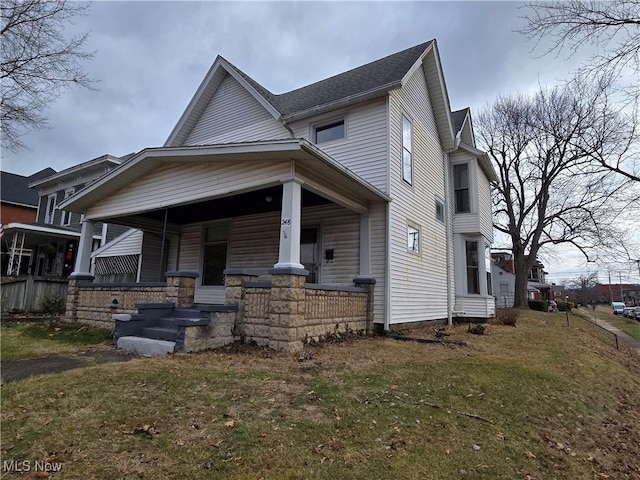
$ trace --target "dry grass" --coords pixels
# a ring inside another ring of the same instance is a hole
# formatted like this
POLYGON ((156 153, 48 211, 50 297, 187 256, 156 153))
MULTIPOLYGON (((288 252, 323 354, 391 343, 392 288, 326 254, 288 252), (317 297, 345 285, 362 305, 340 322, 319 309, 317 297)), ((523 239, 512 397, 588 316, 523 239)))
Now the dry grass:
POLYGON ((450 328, 451 338, 467 341, 468 347, 421 344, 374 338, 311 349, 311 361, 299 362, 298 356, 246 348, 132 361, 125 364, 104 365, 2 385, 2 460, 43 460, 54 453, 65 465, 56 478, 112 478, 323 479, 400 478, 413 479, 537 479, 640 478, 640 363, 636 353, 617 351, 584 326, 567 326, 560 314, 527 313, 520 316, 516 328, 489 324, 485 336, 468 335, 466 325, 450 328))
POLYGON ((90 346, 97 346, 112 343, 112 335, 110 331, 103 329, 98 329, 76 324, 71 324, 54 321, 4 321, 0 328, 0 358, 2 362, 6 362, 19 359, 59 354, 68 354, 83 350, 90 346))

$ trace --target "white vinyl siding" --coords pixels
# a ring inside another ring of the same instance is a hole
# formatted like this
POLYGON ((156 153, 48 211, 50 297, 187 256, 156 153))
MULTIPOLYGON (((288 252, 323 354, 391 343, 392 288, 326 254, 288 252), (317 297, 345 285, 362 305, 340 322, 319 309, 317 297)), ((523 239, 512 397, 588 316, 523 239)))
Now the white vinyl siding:
POLYGON ((388 136, 386 118, 386 100, 377 100, 372 102, 358 105, 348 110, 344 109, 327 115, 296 122, 290 124, 296 138, 305 138, 314 142, 314 125, 320 125, 325 121, 330 122, 341 115, 345 116, 345 124, 346 138, 320 144, 320 148, 353 172, 381 191, 387 192, 387 142, 388 136))
POLYGON ((392 91, 389 96, 390 166, 391 196, 393 200, 390 205, 391 323, 444 319, 447 317, 447 272, 446 227, 434 216, 436 196, 445 198, 443 154, 422 67, 418 68, 402 89, 392 91), (404 113, 412 119, 413 188, 408 188, 402 177, 402 121, 404 113), (421 254, 417 255, 407 251, 407 219, 421 227, 421 254))
POLYGON ((125 215, 157 209, 159 205, 185 204, 229 193, 238 190, 246 190, 253 186, 260 187, 270 183, 279 185, 281 177, 290 173, 290 162, 257 161, 248 162, 206 162, 171 164, 163 164, 88 209, 86 213, 87 218, 110 216, 125 215))
MULTIPOLYGON (((321 263, 319 267, 320 281, 324 284, 352 286, 359 272, 359 239, 360 216, 335 204, 303 208, 301 218, 303 227, 309 226, 318 227, 321 263), (334 259, 331 263, 323 259, 325 249, 334 249, 334 259)), ((229 219, 231 230, 227 268, 239 268, 256 269, 265 278, 278 260, 280 221, 280 211, 265 214, 251 215, 229 219)), ((179 260, 180 270, 201 272, 202 223, 183 226, 179 260)), ((384 277, 384 245, 380 245, 380 239, 384 240, 384 219, 379 215, 385 211, 382 207, 372 214, 372 273, 376 279, 384 277)), ((195 298, 196 303, 224 303, 224 288, 197 286, 195 298)), ((384 282, 380 281, 375 286, 382 300, 384 282)), ((376 312, 382 313, 382 303, 376 312)))
POLYGON ((94 256, 103 257, 118 256, 125 255, 140 254, 142 249, 143 232, 139 230, 135 230, 133 233, 129 234, 130 231, 122 235, 123 239, 114 239, 112 245, 105 245, 105 250, 104 250, 94 256))
POLYGON ((227 75, 223 80, 199 119, 187 137, 183 145, 198 145, 258 140, 282 139, 291 137, 287 129, 266 110, 254 97, 231 76, 227 75))
MULTIPOLYGON (((451 189, 451 197, 450 199, 451 205, 455 205, 455 201, 454 180, 453 176, 454 170, 453 166, 457 164, 464 163, 468 165, 469 189, 469 203, 470 211, 465 213, 456 213, 453 207, 454 212, 453 219, 455 233, 471 233, 475 234, 480 233, 480 216, 478 213, 478 191, 477 172, 479 169, 475 157, 465 152, 456 152, 450 155, 452 164, 450 185, 451 189)), ((492 221, 490 214, 488 222, 492 221)))
POLYGON ((480 227, 480 231, 484 237, 489 243, 493 243, 494 238, 493 233, 493 221, 492 212, 491 189, 490 182, 484 173, 481 168, 477 168, 478 201, 478 214, 480 227))

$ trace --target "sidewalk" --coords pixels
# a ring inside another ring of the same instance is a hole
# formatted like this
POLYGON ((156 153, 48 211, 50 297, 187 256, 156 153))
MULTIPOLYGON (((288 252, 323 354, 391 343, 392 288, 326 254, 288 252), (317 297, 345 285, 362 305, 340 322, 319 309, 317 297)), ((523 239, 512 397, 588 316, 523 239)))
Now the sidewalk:
POLYGON ((618 338, 623 340, 633 348, 640 353, 640 341, 608 323, 604 320, 600 319, 590 311, 580 308, 579 310, 584 313, 588 315, 593 322, 602 327, 608 331, 618 336, 618 338))

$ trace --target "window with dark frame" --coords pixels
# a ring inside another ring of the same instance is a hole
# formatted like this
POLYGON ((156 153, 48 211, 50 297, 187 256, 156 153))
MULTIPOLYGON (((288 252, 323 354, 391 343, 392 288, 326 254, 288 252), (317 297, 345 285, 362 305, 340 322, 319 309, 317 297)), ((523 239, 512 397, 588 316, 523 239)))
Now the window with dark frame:
POLYGON ((222 225, 220 226, 212 226, 205 229, 204 236, 203 253, 202 286, 224 286, 224 270, 226 269, 228 238, 228 225, 222 225))
POLYGON ((464 163, 465 164, 457 164, 453 166, 454 185, 455 205, 455 213, 470 213, 469 183, 468 164, 464 163))
POLYGON ((467 294, 480 294, 479 274, 478 241, 465 241, 466 260, 467 282, 467 294))
POLYGON ((402 158, 403 180, 411 185, 413 184, 413 173, 412 150, 412 125, 410 120, 404 115, 402 117, 402 158))
POLYGON ((344 118, 340 120, 327 124, 314 127, 314 131, 315 143, 318 144, 340 139, 345 137, 345 125, 344 118))

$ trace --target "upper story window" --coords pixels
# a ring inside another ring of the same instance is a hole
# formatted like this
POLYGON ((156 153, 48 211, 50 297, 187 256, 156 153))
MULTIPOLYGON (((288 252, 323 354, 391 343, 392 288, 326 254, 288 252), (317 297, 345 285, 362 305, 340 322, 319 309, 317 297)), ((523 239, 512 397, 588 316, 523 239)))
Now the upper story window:
POLYGON ((345 123, 344 118, 336 121, 326 124, 319 125, 314 128, 314 140, 316 144, 323 143, 339 139, 345 138, 345 123))
POLYGON ((404 115, 402 117, 402 160, 403 180, 410 184, 413 184, 413 172, 412 149, 412 125, 410 120, 404 115))
MULTIPOLYGON (((70 225, 71 221, 71 212, 63 210, 61 216, 61 220, 60 224, 63 226, 67 226, 70 225)), ((65 200, 71 196, 75 193, 75 189, 74 188, 70 188, 65 190, 64 198, 65 200)))
POLYGON ((226 267, 228 242, 228 225, 219 225, 205 228, 204 235, 202 277, 202 285, 217 286, 224 286, 224 271, 226 267))
POLYGON ((455 213, 466 213, 470 212, 469 180, 469 173, 468 164, 464 163, 465 164, 457 164, 453 166, 454 187, 455 201, 455 213))
POLYGON ((417 227, 409 224, 407 227, 407 247, 409 252, 414 253, 420 253, 420 229, 417 227))
POLYGON ((54 217, 56 205, 57 195, 53 194, 48 196, 46 208, 45 212, 44 223, 49 224, 54 224, 54 217))

